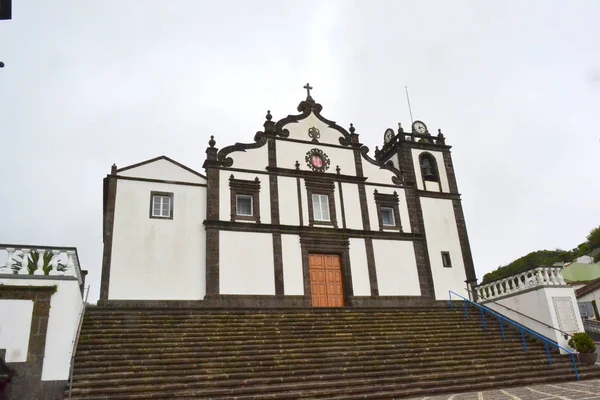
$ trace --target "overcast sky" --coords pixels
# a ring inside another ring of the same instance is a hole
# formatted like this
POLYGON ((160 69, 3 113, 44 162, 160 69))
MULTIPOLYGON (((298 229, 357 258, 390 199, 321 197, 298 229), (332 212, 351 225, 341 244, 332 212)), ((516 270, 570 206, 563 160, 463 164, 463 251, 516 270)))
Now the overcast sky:
POLYGON ((478 277, 535 249, 570 248, 583 241, 589 230, 600 224, 600 3, 596 1, 374 1, 301 1, 15 0, 12 20, 0 22, 0 59, 7 64, 0 72, 0 242, 76 246, 84 269, 90 270, 91 299, 98 298, 102 247, 102 181, 113 163, 124 166, 164 154, 201 172, 209 135, 215 135, 217 147, 251 141, 255 132, 261 130, 267 108, 277 119, 296 113, 295 106, 306 96, 302 87, 308 80, 314 88, 313 97, 324 106, 323 115, 347 128, 352 121, 370 150, 381 144, 385 128, 411 125, 403 87, 408 84, 415 119, 423 120, 432 131, 442 128, 452 151, 478 277))

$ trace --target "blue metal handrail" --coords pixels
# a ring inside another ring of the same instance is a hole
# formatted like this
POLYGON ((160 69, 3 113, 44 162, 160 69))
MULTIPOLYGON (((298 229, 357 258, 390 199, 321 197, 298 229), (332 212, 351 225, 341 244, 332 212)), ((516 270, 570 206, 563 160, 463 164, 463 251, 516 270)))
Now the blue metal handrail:
POLYGON ((500 321, 501 332, 503 341, 505 340, 504 321, 516 327, 520 330, 522 340, 523 340, 524 351, 528 352, 527 344, 525 338, 525 332, 538 338, 544 342, 545 348, 548 358, 548 364, 552 365, 552 360, 548 345, 549 344, 561 349, 570 355, 572 361, 576 379, 578 382, 579 378, 579 375, 575 358, 575 353, 567 349, 531 330, 518 323, 515 322, 501 315, 486 307, 472 301, 459 294, 449 290, 450 309, 454 309, 452 294, 464 300, 464 304, 465 316, 468 320, 469 315, 467 305, 469 303, 480 309, 481 313, 483 330, 486 330, 485 314, 486 312, 497 317, 500 321))

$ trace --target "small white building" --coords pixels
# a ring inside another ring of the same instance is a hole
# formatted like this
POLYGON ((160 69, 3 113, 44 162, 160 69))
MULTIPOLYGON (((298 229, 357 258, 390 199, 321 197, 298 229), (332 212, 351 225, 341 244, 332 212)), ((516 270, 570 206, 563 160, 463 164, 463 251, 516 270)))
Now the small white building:
POLYGON ((226 307, 393 306, 448 299, 448 290, 466 294, 465 287, 476 280, 463 212, 450 152, 442 133, 432 136, 423 122, 415 121, 410 132, 389 129, 384 132, 384 146, 372 158, 351 123, 348 130, 321 115, 322 107, 309 95, 298 106, 299 113, 274 122, 269 111, 263 129, 247 144, 238 143, 218 149, 211 135, 202 174, 165 156, 121 168, 114 166, 104 181, 104 250, 100 304, 119 302, 191 301, 198 305, 226 307))

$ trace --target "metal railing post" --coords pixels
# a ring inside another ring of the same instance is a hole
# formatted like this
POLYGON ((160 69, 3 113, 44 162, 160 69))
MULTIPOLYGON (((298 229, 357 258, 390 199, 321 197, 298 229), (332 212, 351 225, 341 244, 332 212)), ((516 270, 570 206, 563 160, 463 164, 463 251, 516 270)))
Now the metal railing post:
POLYGON ((545 342, 545 348, 548 358, 548 364, 551 365, 552 363, 551 355, 549 350, 547 342, 545 342))
POLYGON ((505 336, 504 325, 503 327, 504 322, 502 318, 499 319, 501 329, 502 339, 504 342, 505 340, 505 336))
POLYGON ((452 295, 450 291, 449 290, 449 295, 450 309, 453 310, 454 308, 453 300, 452 299, 452 295))
POLYGON ((463 300, 464 308, 465 312, 465 316, 467 320, 468 319, 468 315, 467 302, 463 300))
POLYGON ((575 373, 576 379, 578 382, 579 380, 579 376, 574 353, 571 353, 571 357, 575 373))
POLYGON ((80 313, 80 317, 75 337, 73 341, 73 345, 68 382, 69 382, 68 393, 68 399, 71 399, 72 395, 72 390, 74 367, 74 363, 76 350, 78 343, 82 326, 83 320, 85 313, 90 289, 90 285, 88 285, 87 290, 85 297, 83 301, 82 310, 80 313))
POLYGON ((528 350, 525 337, 524 332, 521 328, 521 334, 523 342, 524 350, 526 352, 528 352, 528 350))

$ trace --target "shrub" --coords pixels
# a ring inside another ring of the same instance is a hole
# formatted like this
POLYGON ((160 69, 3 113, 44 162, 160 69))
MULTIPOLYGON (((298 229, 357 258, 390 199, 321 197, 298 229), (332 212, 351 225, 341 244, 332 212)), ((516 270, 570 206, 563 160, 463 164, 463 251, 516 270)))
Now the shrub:
POLYGON ((580 353, 594 353, 596 350, 596 346, 594 342, 588 334, 584 332, 579 333, 575 333, 569 341, 568 343, 571 347, 576 349, 580 353))

